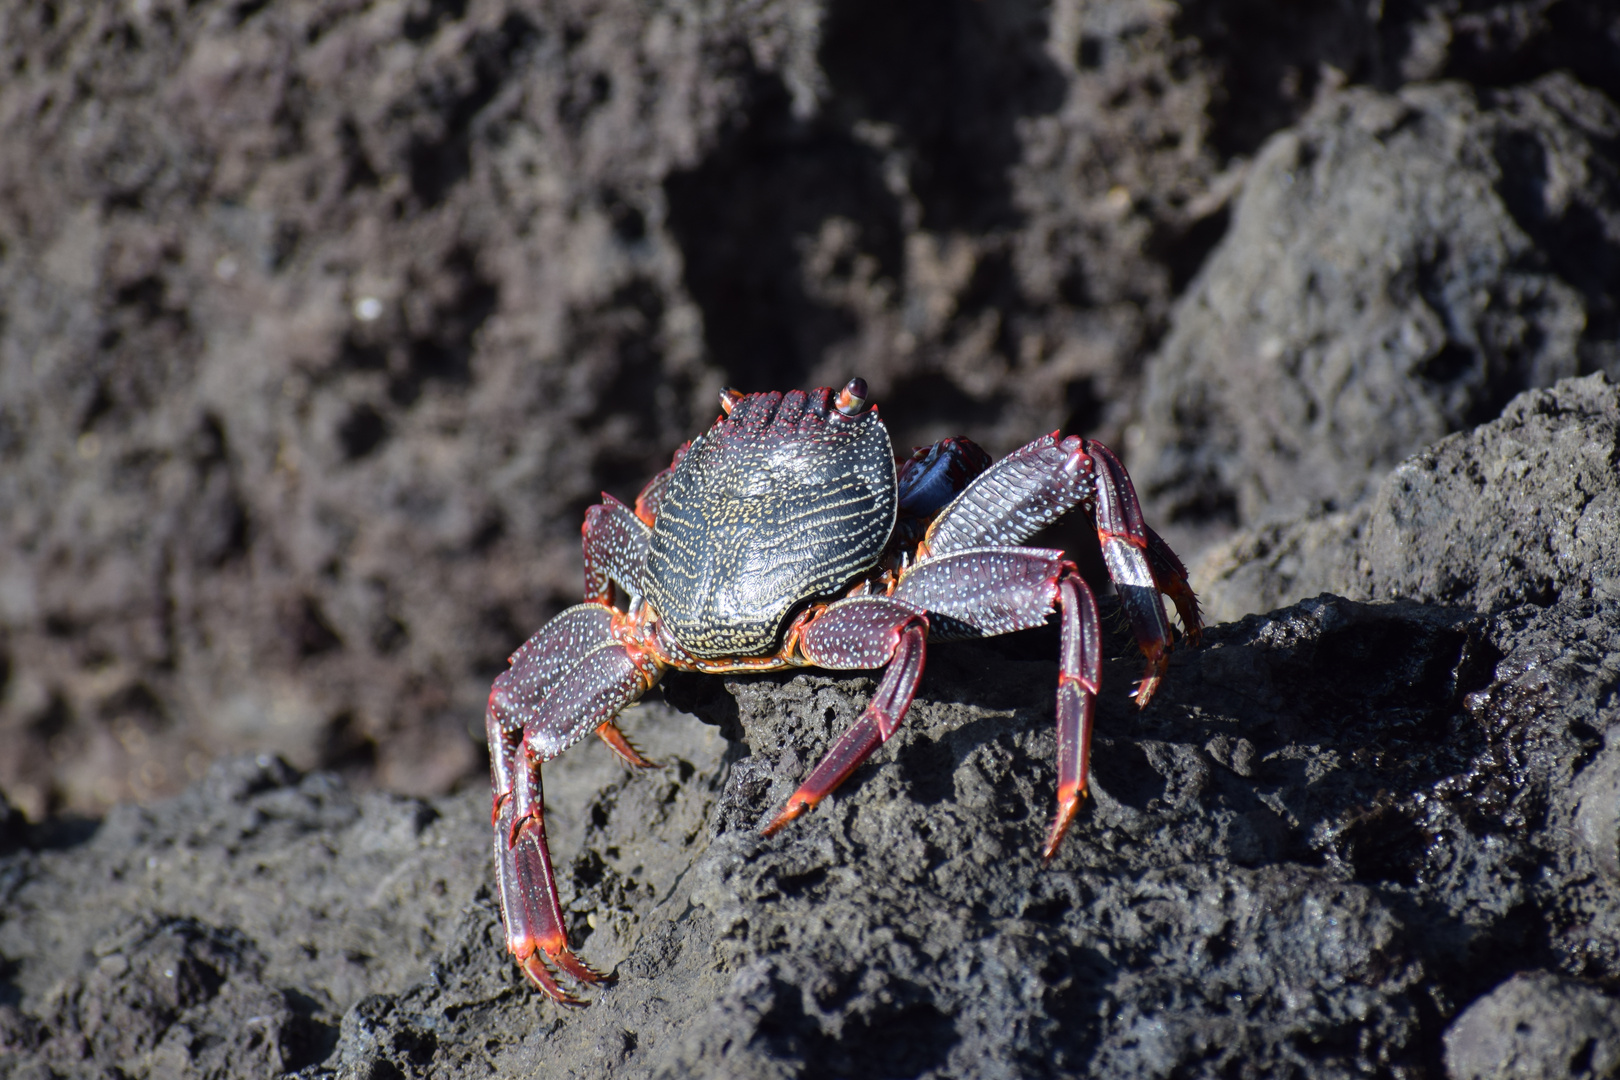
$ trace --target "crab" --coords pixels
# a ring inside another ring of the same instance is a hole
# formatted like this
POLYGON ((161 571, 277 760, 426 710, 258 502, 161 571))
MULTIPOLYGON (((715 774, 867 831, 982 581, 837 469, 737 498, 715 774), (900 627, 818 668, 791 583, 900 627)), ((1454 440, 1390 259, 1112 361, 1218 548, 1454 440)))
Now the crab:
POLYGON ((1130 478, 1114 453, 1097 441, 1053 432, 996 461, 965 437, 948 438, 898 461, 865 382, 857 377, 837 392, 721 393, 722 415, 643 488, 632 508, 605 494, 583 521, 585 602, 563 611, 520 647, 491 688, 486 713, 493 793, 494 856, 507 945, 532 985, 561 1004, 585 1004, 558 977, 592 985, 605 979, 571 951, 545 833, 540 766, 593 732, 633 767, 652 766, 619 731, 614 719, 672 669, 705 673, 762 672, 807 666, 836 670, 885 669, 870 703, 762 831, 770 836, 825 798, 901 726, 920 680, 928 641, 999 635, 1040 625, 1061 611, 1057 708, 1057 810, 1041 853, 1052 859, 1084 798, 1094 706, 1101 670, 1100 623, 1095 595, 1062 550, 1018 546, 1073 509, 1094 520, 1108 572, 1147 664, 1132 696, 1145 707, 1164 675, 1173 635, 1160 594, 1171 598, 1188 641, 1196 642, 1201 628, 1198 604, 1180 559, 1144 521, 1130 478))

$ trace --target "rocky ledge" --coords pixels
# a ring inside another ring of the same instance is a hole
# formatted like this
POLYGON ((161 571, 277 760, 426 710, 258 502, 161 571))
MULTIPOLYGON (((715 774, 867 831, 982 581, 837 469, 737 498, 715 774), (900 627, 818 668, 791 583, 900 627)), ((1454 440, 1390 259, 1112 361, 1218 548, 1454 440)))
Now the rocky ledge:
MULTIPOLYGON (((1139 662, 1119 617, 1111 617, 1090 799, 1057 858, 1043 866, 1037 850, 1055 798, 1051 714, 1056 642, 1050 631, 935 649, 907 725, 830 802, 770 840, 755 831, 872 692, 871 677, 672 678, 626 725, 664 768, 632 775, 592 742, 547 767, 550 819, 575 945, 618 977, 583 1010, 565 1010, 531 992, 503 953, 488 864, 487 793, 476 787, 432 802, 364 792, 269 757, 227 760, 179 797, 82 825, 9 826, 0 863, 3 1074, 13 1076, 687 1076, 1426 1075, 1611 1076, 1620 1062, 1620 1002, 1603 992, 1620 978, 1620 598, 1615 589, 1618 391, 1599 376, 1522 396, 1499 421, 1447 441, 1394 474, 1402 533, 1414 566, 1489 566, 1490 603, 1454 587, 1445 603, 1320 597, 1208 629, 1200 647, 1177 649, 1161 694, 1141 712, 1126 698, 1139 662), (1493 492, 1501 460, 1528 491, 1579 479, 1574 532, 1493 492), (1500 536, 1516 537, 1517 561, 1496 549, 1500 536)), ((1363 559, 1379 565, 1381 548, 1363 532, 1363 559)))

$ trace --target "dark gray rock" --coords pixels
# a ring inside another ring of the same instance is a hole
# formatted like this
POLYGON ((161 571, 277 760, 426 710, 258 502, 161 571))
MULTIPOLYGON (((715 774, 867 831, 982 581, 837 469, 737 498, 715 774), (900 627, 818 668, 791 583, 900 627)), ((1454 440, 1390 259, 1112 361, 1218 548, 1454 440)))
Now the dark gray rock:
POLYGON ((1620 1000, 1582 983, 1545 972, 1516 975, 1465 1010, 1445 1033, 1446 1069, 1452 1080, 1492 1080, 1500 1077, 1527 1080, 1556 1080, 1609 1077, 1620 1073, 1620 1000))
POLYGON ((1614 729, 1620 608, 1590 599, 1483 616, 1462 609, 1321 598, 1209 631, 1201 648, 1176 652, 1161 695, 1142 713, 1124 697, 1140 662, 1126 636, 1110 633, 1089 803, 1051 866, 1037 855, 1054 799, 1052 715, 1056 638, 1046 630, 976 645, 937 646, 907 725, 828 802, 771 840, 755 832, 869 697, 874 680, 816 675, 672 679, 666 695, 745 734, 744 744, 652 700, 626 722, 665 769, 630 776, 593 740, 547 766, 548 818, 575 945, 618 977, 583 1010, 563 1010, 534 994, 505 954, 489 883, 487 794, 478 788, 432 803, 353 793, 323 774, 300 776, 271 760, 226 763, 176 801, 118 811, 90 835, 31 828, 27 847, 0 858, 0 951, 7 959, 3 1075, 119 1068, 129 1075, 244 1076, 300 1067, 302 1076, 901 1076, 1148 1076, 1247 1068, 1257 1075, 1429 1074, 1455 1009, 1522 969, 1541 968, 1606 985, 1620 978, 1620 884, 1579 834, 1610 771, 1603 733, 1614 729))
POLYGON ((1191 575, 1212 618, 1222 620, 1269 609, 1324 590, 1360 599, 1404 598, 1495 610, 1526 603, 1546 605, 1563 598, 1614 598, 1620 594, 1620 388, 1600 373, 1516 398, 1497 420, 1441 441, 1396 468, 1365 502, 1348 511, 1259 527, 1242 533, 1209 553, 1191 575))
POLYGON ((1620 248, 1620 109, 1603 96, 1559 74, 1510 90, 1481 93, 1459 83, 1413 86, 1391 95, 1358 88, 1327 96, 1298 127, 1277 135, 1255 159, 1228 233, 1178 307, 1170 333, 1151 365, 1139 439, 1129 444, 1132 468, 1151 513, 1173 544, 1232 527, 1348 507, 1370 493, 1387 469, 1438 438, 1491 418, 1519 391, 1600 368, 1620 376, 1620 319, 1611 288, 1620 248))
POLYGON ((342 1012, 363 992, 404 987, 423 976, 433 951, 473 894, 481 859, 449 850, 435 811, 424 803, 378 794, 356 794, 328 775, 301 776, 273 757, 221 761, 180 798, 146 808, 123 806, 97 825, 35 827, 29 848, 7 857, 0 950, 7 959, 4 1007, 25 1025, 30 1058, 67 1075, 117 1068, 132 1076, 261 1076, 277 1074, 329 1056, 342 1012), (410 924, 397 922, 400 896, 409 896, 410 924))
POLYGON ((1598 868, 1612 878, 1620 878, 1620 729, 1609 728, 1605 748, 1582 773, 1574 796, 1578 810, 1576 821, 1577 835, 1590 854, 1598 868))

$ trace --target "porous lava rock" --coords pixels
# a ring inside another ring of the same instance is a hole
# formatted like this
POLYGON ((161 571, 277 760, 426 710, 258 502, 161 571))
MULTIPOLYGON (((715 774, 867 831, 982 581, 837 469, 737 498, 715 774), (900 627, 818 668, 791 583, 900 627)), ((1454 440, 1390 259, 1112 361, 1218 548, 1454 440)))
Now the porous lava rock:
POLYGON ((1347 511, 1281 521, 1242 532, 1210 551, 1193 572, 1207 611, 1217 621, 1266 610, 1322 590, 1360 599, 1405 598, 1495 611, 1528 603, 1546 605, 1564 600, 1613 602, 1620 592, 1620 388, 1598 373, 1516 397, 1496 420, 1442 440, 1402 463, 1361 503, 1347 511))
POLYGON ((120 809, 95 828, 31 827, 1 860, 0 951, 8 958, 5 1068, 139 1075, 261 1076, 268 1063, 307 1078, 363 1076, 1151 1076, 1247 1068, 1257 1075, 1442 1075, 1476 1044, 1478 998, 1538 970, 1590 1004, 1523 1038, 1526 1054, 1588 1044, 1602 1061, 1620 968, 1620 881, 1613 869, 1614 692, 1620 684, 1620 610, 1595 598, 1484 615, 1464 608, 1321 597, 1209 630, 1200 648, 1177 650, 1161 694, 1140 713, 1124 696, 1141 661, 1112 611, 1089 800, 1056 860, 1043 866, 1037 851, 1053 806, 1053 632, 936 648, 906 726, 829 801, 772 839, 755 831, 868 699, 874 680, 815 674, 672 680, 626 724, 664 768, 630 775, 594 739, 546 767, 549 825, 575 944, 618 977, 582 1011, 559 1008, 529 988, 504 952, 491 885, 487 793, 476 788, 431 802, 355 792, 329 774, 300 775, 271 758, 227 761, 176 800, 120 809))
POLYGON ((1386 471, 1440 437, 1493 418, 1522 390, 1600 369, 1620 379, 1620 312, 1613 289, 1620 256, 1620 110, 1602 94, 1557 73, 1524 86, 1486 92, 1458 83, 1412 86, 1393 94, 1360 87, 1325 97, 1299 125, 1275 136, 1254 159, 1227 234, 1177 308, 1170 332, 1151 364, 1138 439, 1129 445, 1131 469, 1162 532, 1187 550, 1221 529, 1349 508, 1371 492, 1386 471))

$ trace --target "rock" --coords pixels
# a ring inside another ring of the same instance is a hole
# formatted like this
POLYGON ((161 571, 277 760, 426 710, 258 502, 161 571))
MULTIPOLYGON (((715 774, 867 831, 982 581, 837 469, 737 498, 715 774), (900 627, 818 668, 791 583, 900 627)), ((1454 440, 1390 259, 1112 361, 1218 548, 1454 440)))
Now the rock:
POLYGON ((1139 439, 1127 448, 1151 518, 1191 556, 1198 536, 1354 506, 1396 463, 1443 436, 1493 418, 1516 392, 1596 369, 1620 376, 1620 313, 1606 284, 1620 250, 1620 160, 1613 151, 1620 110, 1603 96, 1559 74, 1514 89, 1479 94, 1460 83, 1414 86, 1389 95, 1358 87, 1325 97, 1298 127, 1276 135, 1258 155, 1236 207, 1231 228, 1177 308, 1168 338, 1150 364, 1139 439))
POLYGON ((1576 822, 1577 834, 1600 870, 1614 878, 1620 878, 1620 729, 1610 727, 1606 745, 1600 756, 1582 771, 1574 799, 1578 808, 1576 822))
POLYGON ((1234 1068, 1340 1076, 1420 1068, 1460 1003, 1527 967, 1578 970, 1599 983, 1620 976, 1620 879, 1595 872, 1578 827, 1608 774, 1601 748, 1620 655, 1620 610, 1612 604, 1521 605, 1491 618, 1458 608, 1321 598, 1209 630, 1200 649, 1177 651, 1159 697, 1141 713, 1125 697, 1141 661, 1111 614, 1089 801, 1052 865, 1037 854, 1054 802, 1052 707, 1057 639, 1049 629, 976 644, 938 645, 904 728, 831 799, 773 839, 756 831, 873 692, 874 679, 810 674, 689 680, 671 694, 744 735, 741 743, 653 698, 626 718, 626 727, 664 769, 630 775, 593 739, 546 766, 547 815, 572 936, 583 956, 617 974, 584 1011, 557 1008, 530 989, 504 951, 490 882, 488 796, 480 787, 429 802, 355 792, 326 774, 300 775, 270 758, 226 762, 176 800, 116 811, 90 836, 29 829, 24 848, 0 856, 0 953, 8 958, 5 1066, 241 1077, 288 1068, 307 1078, 400 1073, 452 1077, 498 1071, 540 1076, 1160 1074, 1234 1068), (96 1018, 136 1008, 112 1030, 96 1018))
POLYGON ((1546 1080, 1607 1077, 1620 1072, 1620 1001, 1592 987, 1542 970, 1515 976, 1466 1009, 1445 1033, 1445 1064, 1451 1080, 1487 1080, 1500 1077, 1546 1080))
POLYGON ((1620 388, 1600 373, 1516 397, 1499 419, 1441 441, 1396 468, 1363 504, 1341 513, 1274 524, 1245 531, 1209 553, 1191 575, 1212 620, 1231 619, 1322 591, 1363 599, 1403 598, 1495 610, 1528 603, 1546 605, 1563 598, 1613 598, 1620 594, 1620 473, 1615 462, 1620 440, 1620 388))

